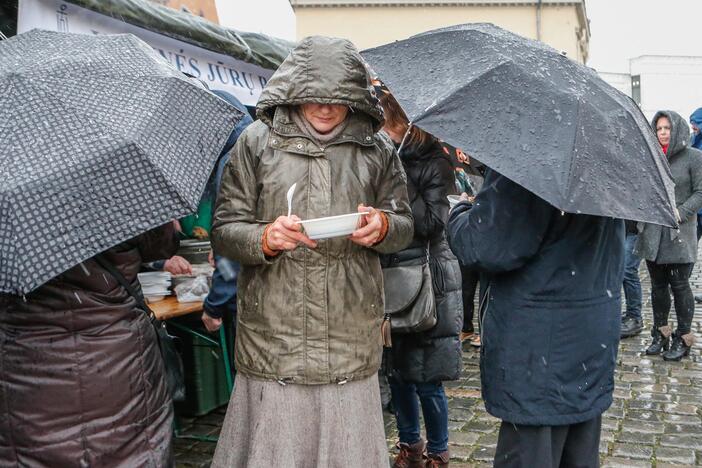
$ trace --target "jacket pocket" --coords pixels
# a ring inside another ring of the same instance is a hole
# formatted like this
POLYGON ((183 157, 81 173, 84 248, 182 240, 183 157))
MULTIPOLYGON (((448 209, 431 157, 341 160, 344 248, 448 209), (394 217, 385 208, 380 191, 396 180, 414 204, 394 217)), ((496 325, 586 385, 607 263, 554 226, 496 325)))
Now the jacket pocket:
POLYGON ((488 297, 488 304, 483 322, 483 340, 481 352, 495 364, 496 368, 490 370, 495 381, 501 385, 501 391, 494 394, 499 396, 499 405, 513 412, 534 412, 543 403, 545 390, 549 382, 553 364, 551 360, 551 331, 552 327, 550 310, 497 303, 494 298, 488 297))
POLYGON ((547 390, 550 394, 556 411, 563 414, 580 413, 588 411, 601 396, 611 391, 613 386, 613 375, 619 340, 619 301, 610 300, 608 304, 602 304, 598 306, 588 306, 572 305, 567 309, 553 311, 554 323, 551 337, 552 349, 556 350, 552 356, 551 379, 547 390))
POLYGON ((260 279, 257 271, 250 268, 243 267, 240 272, 239 281, 239 289, 237 295, 237 300, 238 304, 237 313, 241 319, 248 317, 255 313, 257 311, 259 300, 258 296, 260 289, 260 279))

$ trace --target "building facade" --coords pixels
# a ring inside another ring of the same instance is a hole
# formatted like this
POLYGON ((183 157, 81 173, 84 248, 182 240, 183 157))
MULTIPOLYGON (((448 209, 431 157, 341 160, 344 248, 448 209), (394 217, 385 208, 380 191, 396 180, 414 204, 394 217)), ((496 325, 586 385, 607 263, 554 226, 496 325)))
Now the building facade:
POLYGON ((606 82, 633 98, 640 107, 646 117, 650 120, 658 110, 674 110, 687 119, 694 110, 702 106, 702 56, 670 56, 644 55, 629 60, 630 74, 600 72, 599 74, 606 82))
POLYGON ((630 69, 632 84, 632 97, 640 106, 645 115, 650 119, 659 110, 664 109, 673 110, 679 113, 686 119, 697 108, 702 106, 702 57, 678 56, 640 56, 630 60, 630 69))
POLYGON ((585 0, 575 1, 535 0, 495 0, 491 1, 463 0, 289 0, 296 14, 298 39, 310 35, 326 35, 350 39, 359 49, 363 49, 406 38, 417 33, 432 29, 465 23, 489 22, 526 37, 543 41, 580 63, 586 63, 588 57, 590 33, 585 4, 585 0))

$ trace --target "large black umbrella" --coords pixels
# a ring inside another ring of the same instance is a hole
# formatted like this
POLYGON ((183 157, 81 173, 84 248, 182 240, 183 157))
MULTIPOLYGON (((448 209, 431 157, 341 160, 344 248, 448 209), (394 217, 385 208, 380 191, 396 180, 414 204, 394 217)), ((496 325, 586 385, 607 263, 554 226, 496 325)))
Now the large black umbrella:
POLYGON ((35 30, 0 42, 0 166, 0 293, 24 294, 58 274, 104 250, 149 229, 194 211, 215 161, 242 113, 205 89, 198 81, 189 79, 162 60, 146 43, 131 35, 101 36, 76 35, 35 30))
POLYGON ((414 124, 453 145, 564 211, 605 216, 676 226, 674 184, 660 147, 646 119, 632 100, 607 84, 592 70, 571 60, 545 44, 521 37, 490 24, 467 24, 423 33, 407 39, 364 51, 362 55, 394 95, 414 124))

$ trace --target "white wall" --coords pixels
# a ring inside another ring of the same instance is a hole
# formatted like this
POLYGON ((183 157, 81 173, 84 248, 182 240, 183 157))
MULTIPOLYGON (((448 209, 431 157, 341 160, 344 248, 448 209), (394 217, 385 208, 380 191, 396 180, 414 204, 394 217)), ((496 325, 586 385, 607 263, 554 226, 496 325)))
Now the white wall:
POLYGON ((631 92, 631 75, 628 74, 618 73, 598 72, 598 74, 604 81, 620 91, 626 95, 631 97, 632 93, 631 92))
POLYGON ((684 119, 688 120, 691 113, 697 108, 702 106, 702 57, 670 56, 641 56, 630 60, 630 75, 641 75, 641 107, 647 118, 651 119, 657 110, 672 110, 678 112, 684 119))

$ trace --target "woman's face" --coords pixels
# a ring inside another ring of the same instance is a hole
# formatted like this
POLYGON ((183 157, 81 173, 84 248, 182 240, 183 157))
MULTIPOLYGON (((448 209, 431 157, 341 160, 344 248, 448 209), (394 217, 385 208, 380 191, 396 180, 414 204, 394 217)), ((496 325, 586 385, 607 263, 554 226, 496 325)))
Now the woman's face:
POLYGON ((307 103, 301 105, 301 110, 304 117, 313 127, 319 133, 324 134, 328 133, 341 123, 343 122, 347 115, 348 111, 348 107, 344 105, 330 104, 307 103))
POLYGON ((666 117, 660 117, 656 123, 656 131, 657 137, 659 142, 662 147, 669 145, 670 141, 671 131, 671 125, 669 119, 666 117))

